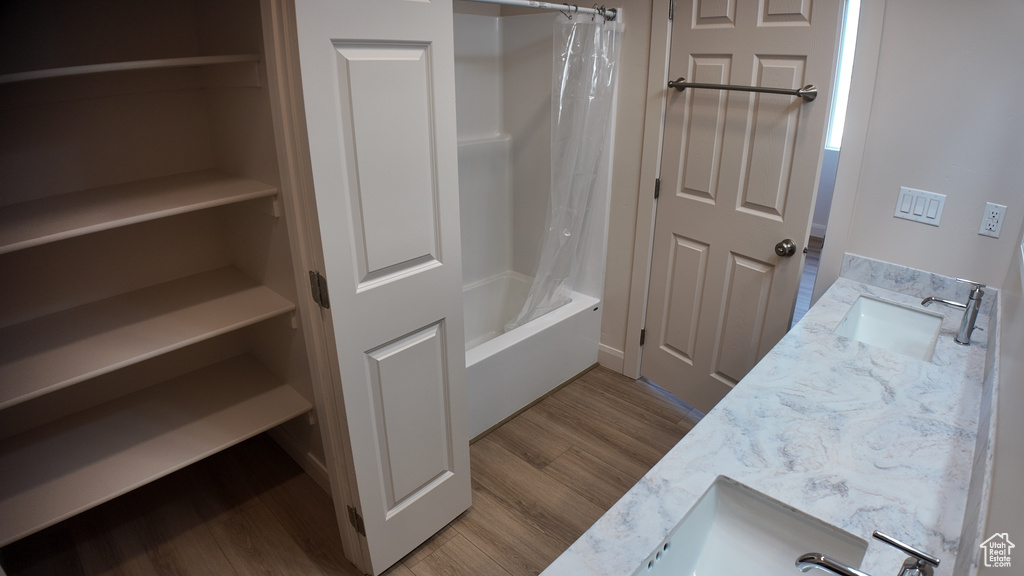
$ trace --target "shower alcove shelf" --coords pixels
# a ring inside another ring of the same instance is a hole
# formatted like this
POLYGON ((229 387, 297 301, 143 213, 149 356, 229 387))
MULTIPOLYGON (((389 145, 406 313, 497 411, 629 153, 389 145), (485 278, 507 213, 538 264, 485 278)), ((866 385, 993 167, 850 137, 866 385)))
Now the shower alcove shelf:
POLYGON ((298 311, 296 232, 283 213, 273 93, 268 87, 260 3, 125 2, 118 9, 96 15, 83 5, 51 12, 44 6, 0 14, 0 30, 16 49, 0 56, 0 228, 0 546, 9 543, 276 426, 300 446, 319 451, 319 432, 312 419, 298 418, 315 407, 301 315, 298 311))

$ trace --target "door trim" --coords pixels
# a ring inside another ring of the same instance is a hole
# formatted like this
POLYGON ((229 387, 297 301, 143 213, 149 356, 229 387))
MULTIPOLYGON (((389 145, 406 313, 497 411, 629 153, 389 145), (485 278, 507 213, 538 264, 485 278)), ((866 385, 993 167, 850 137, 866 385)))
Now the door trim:
POLYGON ((828 240, 823 248, 811 300, 812 304, 838 279, 843 258, 848 242, 867 139, 882 37, 886 0, 875 2, 862 1, 852 80, 848 103, 846 122, 827 228, 828 240))
POLYGON ((640 337, 644 324, 653 252, 653 238, 656 202, 654 197, 655 181, 660 174, 661 155, 666 108, 669 54, 673 21, 669 19, 671 0, 653 0, 647 97, 641 160, 638 206, 636 219, 632 265, 627 314, 626 336, 623 353, 623 375, 639 379, 641 355, 640 337))

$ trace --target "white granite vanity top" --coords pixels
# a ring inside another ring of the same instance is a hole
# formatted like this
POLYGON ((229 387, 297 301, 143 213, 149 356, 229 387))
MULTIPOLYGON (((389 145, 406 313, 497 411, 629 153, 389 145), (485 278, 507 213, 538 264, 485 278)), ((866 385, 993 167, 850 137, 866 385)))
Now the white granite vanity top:
MULTIPOLYGON (((878 529, 941 559, 936 575, 952 575, 970 482, 986 357, 987 332, 976 331, 968 348, 952 342, 963 312, 940 305, 929 308, 945 316, 933 359, 927 362, 836 336, 832 332, 861 293, 918 308, 923 293, 966 302, 966 293, 945 278, 847 255, 843 276, 735 389, 692 430, 655 467, 544 572, 545 576, 594 574, 630 576, 721 474, 867 540, 870 545, 860 569, 874 576, 895 576, 906 555, 870 537, 878 529), (899 293, 879 286, 900 287, 899 293)), ((988 304, 976 324, 983 328, 988 325, 988 304)))

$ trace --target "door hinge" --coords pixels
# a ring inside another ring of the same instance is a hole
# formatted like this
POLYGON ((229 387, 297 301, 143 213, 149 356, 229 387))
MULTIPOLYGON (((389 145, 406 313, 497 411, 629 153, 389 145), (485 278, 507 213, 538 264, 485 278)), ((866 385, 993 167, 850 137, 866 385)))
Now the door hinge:
POLYGON ((655 186, 654 191, 654 199, 658 199, 660 195, 660 187, 661 185, 660 178, 656 178, 655 186))
POLYGON ((643 346, 645 342, 646 330, 645 328, 641 330, 640 341, 640 346, 643 346))
POLYGON ((326 309, 330 309, 327 280, 322 274, 314 271, 309 271, 311 290, 313 300, 321 307, 326 309))
POLYGON ((674 10, 675 0, 670 0, 669 9, 669 14, 668 18, 670 21, 673 20, 674 14, 674 10))
POLYGON ((360 514, 351 506, 347 506, 350 524, 356 529, 357 533, 365 537, 366 535, 364 521, 360 514))

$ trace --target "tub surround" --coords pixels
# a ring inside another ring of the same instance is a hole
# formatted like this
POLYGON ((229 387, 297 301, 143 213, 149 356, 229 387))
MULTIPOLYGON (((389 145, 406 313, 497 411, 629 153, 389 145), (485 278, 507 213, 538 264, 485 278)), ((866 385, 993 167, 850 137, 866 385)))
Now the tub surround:
POLYGON ((454 32, 462 254, 468 418, 470 438, 477 437, 547 393, 597 363, 600 335, 610 192, 611 149, 600 164, 610 168, 597 179, 581 236, 582 247, 578 273, 572 285, 572 302, 547 315, 506 333, 503 326, 520 312, 540 262, 542 240, 545 234, 550 182, 550 127, 553 13, 503 16, 497 6, 489 7, 455 5, 454 32))
POLYGON ((895 575, 906 555, 869 537, 877 529, 941 558, 936 575, 952 574, 957 560, 970 487, 974 507, 982 506, 984 481, 970 485, 975 451, 980 421, 989 426, 995 378, 986 378, 986 358, 993 373, 988 339, 997 291, 989 289, 977 325, 989 331, 975 333, 969 348, 952 342, 962 315, 957 309, 935 310, 944 316, 941 335, 930 363, 837 336, 832 332, 859 296, 866 295, 916 307, 925 295, 964 300, 954 279, 848 255, 842 276, 808 313, 717 407, 614 506, 543 573, 548 576, 589 574, 630 575, 639 567, 719 475, 725 475, 866 540, 870 545, 860 569, 874 576, 895 575))

